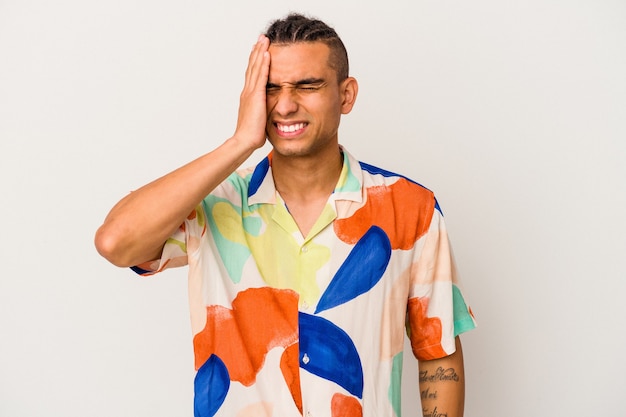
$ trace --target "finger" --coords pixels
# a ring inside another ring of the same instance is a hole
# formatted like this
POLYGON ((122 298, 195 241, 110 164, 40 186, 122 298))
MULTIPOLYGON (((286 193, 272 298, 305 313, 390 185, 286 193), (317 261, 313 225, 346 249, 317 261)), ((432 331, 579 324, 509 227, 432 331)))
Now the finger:
POLYGON ((246 71, 246 84, 253 88, 258 80, 258 75, 259 71, 263 72, 263 67, 267 60, 266 53, 269 46, 269 40, 265 36, 261 35, 254 46, 249 58, 248 67, 246 71))
POLYGON ((259 64, 257 68, 255 68, 255 73, 253 73, 253 78, 256 73, 256 79, 253 80, 255 87, 264 91, 265 91, 267 86, 269 73, 270 61, 270 53, 266 49, 258 58, 258 62, 259 64))
POLYGON ((259 39, 252 47, 248 60, 245 76, 246 78, 246 82, 250 81, 249 80, 250 74, 256 58, 256 56, 258 53, 259 42, 260 38, 259 39))
POLYGON ((249 56, 248 63, 246 71, 246 81, 249 81, 251 73, 252 73, 254 65, 257 60, 262 39, 260 35, 257 41, 254 45, 253 45, 249 56))

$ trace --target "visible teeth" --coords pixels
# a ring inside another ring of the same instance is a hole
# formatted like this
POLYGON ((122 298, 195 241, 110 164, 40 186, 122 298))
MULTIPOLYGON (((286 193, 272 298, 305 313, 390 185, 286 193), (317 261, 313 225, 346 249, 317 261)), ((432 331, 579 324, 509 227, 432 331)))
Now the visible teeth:
POLYGON ((299 124, 288 125, 290 126, 278 124, 278 129, 283 132, 287 132, 290 133, 304 128, 304 123, 297 123, 299 124))

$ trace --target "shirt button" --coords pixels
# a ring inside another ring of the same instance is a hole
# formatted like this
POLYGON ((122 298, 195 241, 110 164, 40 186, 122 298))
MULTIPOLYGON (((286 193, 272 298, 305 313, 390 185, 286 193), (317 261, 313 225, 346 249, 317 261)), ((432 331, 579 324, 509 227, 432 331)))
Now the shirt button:
POLYGON ((308 364, 310 360, 310 359, 306 353, 305 353, 303 357, 302 361, 304 364, 308 364))
POLYGON ((302 304, 302 308, 305 310, 307 310, 309 307, 308 303, 305 300, 302 304))
POLYGON ((304 253, 308 252, 308 247, 306 246, 304 246, 301 248, 301 252, 304 253))

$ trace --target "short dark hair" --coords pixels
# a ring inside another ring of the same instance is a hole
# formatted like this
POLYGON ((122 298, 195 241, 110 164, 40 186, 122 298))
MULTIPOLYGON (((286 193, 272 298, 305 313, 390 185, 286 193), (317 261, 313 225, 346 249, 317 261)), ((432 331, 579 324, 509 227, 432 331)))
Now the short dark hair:
POLYGON ((307 17, 301 14, 291 13, 284 18, 273 21, 269 26, 265 34, 269 39, 271 43, 280 44, 291 44, 301 42, 322 42, 330 48, 329 66, 336 71, 338 81, 341 82, 349 76, 349 67, 347 51, 342 41, 335 30, 322 21, 317 19, 307 17))

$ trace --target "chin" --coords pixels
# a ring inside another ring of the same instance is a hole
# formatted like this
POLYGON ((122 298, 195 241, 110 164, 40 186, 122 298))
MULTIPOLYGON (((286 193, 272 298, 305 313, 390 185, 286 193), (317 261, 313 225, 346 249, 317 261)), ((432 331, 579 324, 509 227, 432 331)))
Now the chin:
POLYGON ((275 152, 283 156, 304 156, 310 153, 310 149, 306 146, 301 143, 297 143, 296 144, 297 140, 286 140, 282 139, 276 140, 269 139, 270 142, 275 152))
POLYGON ((274 152, 284 157, 300 157, 309 156, 311 152, 308 152, 305 150, 287 147, 274 147, 274 152))

